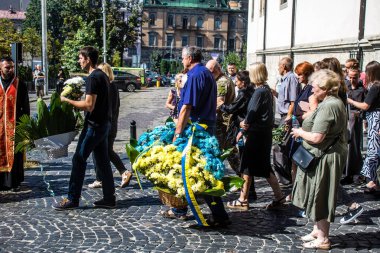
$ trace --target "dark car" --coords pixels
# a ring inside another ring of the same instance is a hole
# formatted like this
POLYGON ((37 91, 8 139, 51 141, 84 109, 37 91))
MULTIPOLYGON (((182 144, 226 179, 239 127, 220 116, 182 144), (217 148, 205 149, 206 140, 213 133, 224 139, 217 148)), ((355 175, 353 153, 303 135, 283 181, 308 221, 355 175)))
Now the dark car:
POLYGON ((115 70, 113 71, 114 75, 114 82, 118 88, 124 91, 134 92, 136 89, 141 89, 141 78, 138 76, 128 73, 124 71, 115 70))
POLYGON ((160 85, 163 86, 170 86, 170 79, 165 76, 160 76, 159 74, 152 72, 151 74, 147 76, 147 78, 148 86, 151 87, 156 86, 157 80, 160 80, 160 85))

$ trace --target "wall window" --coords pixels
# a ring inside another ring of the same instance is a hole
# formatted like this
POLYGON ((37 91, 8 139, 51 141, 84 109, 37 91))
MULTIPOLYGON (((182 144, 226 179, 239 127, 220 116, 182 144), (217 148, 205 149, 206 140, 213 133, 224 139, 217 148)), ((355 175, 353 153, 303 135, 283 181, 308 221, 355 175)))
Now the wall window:
POLYGON ((228 50, 235 50, 236 46, 235 39, 234 38, 230 38, 228 41, 228 50))
POLYGON ((154 13, 150 13, 149 16, 149 25, 155 25, 156 19, 156 14, 154 13))
POLYGON ((167 24, 168 28, 170 25, 172 27, 174 24, 174 15, 173 14, 169 14, 167 17, 167 24))
POLYGON ((215 37, 214 40, 214 48, 217 49, 221 49, 221 38, 219 37, 215 37))
POLYGON ((182 20, 182 29, 187 29, 188 25, 188 17, 183 17, 182 20))
POLYGON ((149 46, 157 46, 157 34, 152 32, 150 33, 149 34, 149 46))
POLYGON ((202 17, 198 17, 197 20, 197 24, 196 25, 198 29, 202 28, 203 26, 203 22, 204 22, 202 17))
POLYGON ((188 44, 188 36, 182 36, 182 47, 188 46, 189 42, 188 44))
POLYGON ((288 1, 286 0, 280 0, 280 10, 286 8, 288 5, 288 1))
POLYGON ((196 41, 196 46, 200 48, 204 47, 203 46, 203 36, 197 36, 196 41))
POLYGON ((173 42, 175 42, 173 40, 174 38, 172 34, 167 34, 167 41, 166 45, 167 47, 171 47, 173 42))
POLYGON ((229 28, 232 29, 236 29, 236 17, 230 17, 229 22, 229 28))
POLYGON ((214 26, 215 29, 221 29, 221 18, 219 17, 215 17, 214 26))

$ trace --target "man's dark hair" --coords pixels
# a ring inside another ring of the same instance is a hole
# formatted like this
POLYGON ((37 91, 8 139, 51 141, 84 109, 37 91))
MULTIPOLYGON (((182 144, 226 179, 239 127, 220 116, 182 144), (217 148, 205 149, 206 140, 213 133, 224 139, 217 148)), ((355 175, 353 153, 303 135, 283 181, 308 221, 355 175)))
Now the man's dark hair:
POLYGON ((292 71, 293 69, 293 59, 289 57, 285 57, 281 59, 281 62, 284 64, 287 71, 292 71))
POLYGON ((99 55, 99 51, 94 47, 90 46, 87 46, 80 49, 79 54, 80 54, 86 58, 86 59, 89 58, 93 66, 97 64, 98 59, 99 55))
POLYGON ((193 62, 197 62, 197 63, 202 61, 202 53, 201 49, 193 46, 189 47, 184 47, 184 51, 186 54, 186 55, 191 57, 193 61, 193 62))
POLYGON ((236 63, 234 62, 230 62, 226 65, 231 65, 236 66, 236 63))
POLYGON ((12 58, 9 56, 5 56, 1 57, 0 63, 1 62, 7 61, 10 62, 14 62, 12 58))

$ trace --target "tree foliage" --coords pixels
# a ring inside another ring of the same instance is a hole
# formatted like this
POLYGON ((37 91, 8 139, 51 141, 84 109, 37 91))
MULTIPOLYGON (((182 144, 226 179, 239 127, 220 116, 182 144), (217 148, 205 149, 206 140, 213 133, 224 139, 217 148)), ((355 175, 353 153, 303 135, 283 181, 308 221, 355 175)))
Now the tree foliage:
MULTIPOLYGON (((53 52, 50 58, 54 63, 61 60, 64 65, 67 65, 66 61, 68 60, 67 56, 72 55, 73 48, 67 46, 71 44, 76 44, 76 48, 88 45, 96 45, 101 53, 103 44, 102 37, 103 32, 101 0, 49 0, 47 3, 47 25, 50 37, 49 40, 50 48, 53 52), (79 34, 83 33, 85 27, 92 30, 86 35, 91 35, 92 44, 88 44, 89 37, 85 39, 79 39, 79 34), (87 44, 77 44, 82 42, 87 44), (65 55, 61 59, 60 55, 65 55)), ((138 0, 122 1, 124 0, 106 0, 106 17, 107 49, 107 55, 110 56, 115 53, 121 53, 125 50, 123 49, 133 45, 137 38, 138 34, 136 28, 141 21, 140 14, 141 5, 138 0), (122 8, 127 9, 129 15, 127 23, 123 18, 122 8)), ((33 28, 41 34, 41 9, 40 0, 31 0, 26 15, 26 19, 24 23, 24 29, 33 28)), ((73 69, 73 61, 77 59, 77 54, 74 59, 70 59, 70 65, 73 69)), ((111 61, 111 56, 107 59, 111 61)))
POLYGON ((63 51, 62 60, 67 68, 72 72, 81 70, 77 62, 78 58, 78 53, 81 47, 88 45, 92 45, 97 47, 97 43, 95 37, 95 32, 93 28, 93 23, 88 24, 79 19, 81 27, 77 31, 72 39, 65 40, 64 45, 62 49, 63 51))
POLYGON ((235 63, 238 70, 242 70, 246 69, 246 57, 244 53, 242 53, 242 55, 237 54, 239 53, 231 52, 230 52, 225 55, 225 56, 222 63, 223 69, 226 69, 229 62, 230 63, 235 63))
POLYGON ((21 34, 18 33, 15 28, 13 22, 8 19, 0 19, 0 55, 10 55, 11 51, 10 44, 16 42, 20 42, 21 40, 21 34))

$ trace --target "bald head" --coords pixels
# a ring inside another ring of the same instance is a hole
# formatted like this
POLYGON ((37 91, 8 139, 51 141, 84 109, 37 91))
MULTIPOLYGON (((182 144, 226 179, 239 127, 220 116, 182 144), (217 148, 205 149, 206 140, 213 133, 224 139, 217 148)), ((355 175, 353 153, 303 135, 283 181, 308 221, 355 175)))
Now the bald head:
POLYGON ((217 77, 222 73, 220 64, 215 60, 213 59, 207 62, 206 66, 210 71, 213 75, 215 79, 217 77))

